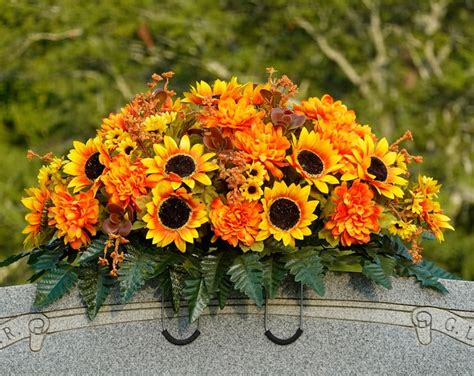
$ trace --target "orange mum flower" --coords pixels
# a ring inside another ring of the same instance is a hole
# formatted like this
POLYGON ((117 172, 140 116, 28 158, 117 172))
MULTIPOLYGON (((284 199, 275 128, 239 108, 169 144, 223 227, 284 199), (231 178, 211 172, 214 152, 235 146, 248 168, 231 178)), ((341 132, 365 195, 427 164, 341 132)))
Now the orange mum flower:
POLYGON ((68 155, 69 162, 64 166, 64 173, 74 176, 68 186, 70 188, 74 188, 74 192, 77 192, 84 188, 97 185, 108 161, 109 157, 102 144, 100 139, 96 137, 95 139, 89 139, 86 144, 76 141, 73 142, 74 147, 68 155))
POLYGON ((282 128, 274 128, 271 123, 265 124, 260 122, 255 124, 248 130, 244 132, 239 131, 235 133, 235 137, 233 141, 236 148, 244 152, 246 160, 246 162, 258 161, 262 163, 273 175, 279 179, 283 179, 283 172, 277 167, 283 167, 287 165, 286 159, 286 150, 290 148, 290 143, 283 133, 282 128))
POLYGON ((146 177, 146 168, 139 159, 133 163, 129 156, 120 154, 113 158, 109 165, 109 170, 102 178, 106 191, 109 196, 109 203, 117 205, 124 209, 130 205, 137 210, 136 200, 140 197, 147 194, 147 188, 151 188, 151 184, 146 177))
POLYGON ((209 217, 214 230, 213 242, 219 237, 226 241, 234 247, 237 247, 239 243, 245 247, 253 248, 255 244, 255 238, 259 231, 259 225, 261 221, 262 206, 258 201, 234 200, 228 200, 226 205, 217 197, 212 202, 209 217))
POLYGON ((22 233, 27 235, 24 241, 25 248, 32 246, 38 246, 43 241, 42 236, 48 225, 48 208, 51 204, 50 199, 51 194, 49 190, 45 188, 31 188, 26 190, 30 197, 23 198, 21 201, 25 207, 31 211, 25 217, 28 224, 22 233))
POLYGON ((263 111, 258 112, 253 105, 249 104, 247 100, 244 97, 237 102, 230 98, 220 100, 217 105, 217 108, 209 108, 209 111, 199 116, 199 120, 206 128, 219 127, 222 129, 224 136, 229 136, 236 130, 240 130, 249 129, 254 124, 260 121, 265 116, 263 111))
POLYGON ((63 188, 59 188, 52 196, 53 205, 50 209, 51 219, 48 224, 57 227, 57 233, 58 237, 64 237, 64 243, 69 245, 76 250, 90 243, 90 236, 94 236, 96 232, 95 226, 98 222, 99 210, 99 201, 94 197, 95 193, 93 189, 86 192, 82 192, 76 195, 72 195, 63 188))
POLYGON ((381 212, 381 208, 373 201, 374 194, 369 186, 357 180, 348 188, 346 181, 340 186, 335 189, 335 194, 332 199, 336 206, 335 210, 330 219, 325 225, 325 229, 329 230, 335 238, 339 238, 343 246, 350 246, 353 244, 367 244, 370 240, 370 234, 379 232, 380 228, 378 217, 381 212))
POLYGON ((334 127, 339 129, 348 125, 351 126, 355 123, 356 116, 354 111, 350 110, 340 101, 334 102, 333 98, 328 95, 324 95, 321 99, 314 97, 309 98, 307 101, 302 100, 301 105, 295 104, 294 109, 295 113, 299 114, 303 114, 309 119, 315 120, 319 123, 326 124, 330 124, 334 127))
POLYGON ((186 242, 193 243, 194 239, 199 238, 197 228, 208 221, 207 214, 204 204, 194 199, 191 194, 187 193, 185 188, 180 188, 174 191, 170 183, 165 180, 152 189, 152 201, 146 205, 147 213, 143 218, 148 230, 146 237, 159 247, 164 247, 173 242, 181 252, 186 252, 186 242))

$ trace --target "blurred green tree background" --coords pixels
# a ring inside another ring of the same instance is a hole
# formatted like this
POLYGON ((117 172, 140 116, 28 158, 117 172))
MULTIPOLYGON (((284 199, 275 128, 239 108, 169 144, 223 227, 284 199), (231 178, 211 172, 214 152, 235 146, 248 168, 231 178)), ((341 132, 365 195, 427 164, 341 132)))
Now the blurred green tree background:
MULTIPOLYGON (((471 0, 400 1, 396 0, 302 0, 298 1, 266 0, 162 0, 92 1, 58 0, 54 1, 0 0, 0 154, 3 158, 0 173, 0 259, 21 250, 25 210, 19 202, 25 188, 36 184, 37 162, 29 162, 25 156, 28 148, 40 153, 51 151, 58 155, 66 154, 74 139, 84 140, 92 136, 104 117, 120 108, 137 92, 144 91, 152 72, 174 71, 173 87, 179 94, 197 80, 227 79, 236 74, 241 81, 250 80, 256 82, 266 80, 265 69, 271 65, 300 85, 300 98, 328 93, 356 111, 359 122, 371 125, 375 131, 394 140, 410 128, 416 138, 409 151, 424 156, 423 173, 437 178, 443 185, 442 203, 447 214, 452 218, 456 231, 446 233, 446 243, 425 242, 425 257, 466 279, 474 279, 474 233, 473 135, 474 77, 474 6, 471 0)), ((29 275, 28 267, 21 263, 0 271, 0 285, 24 283, 29 275)))

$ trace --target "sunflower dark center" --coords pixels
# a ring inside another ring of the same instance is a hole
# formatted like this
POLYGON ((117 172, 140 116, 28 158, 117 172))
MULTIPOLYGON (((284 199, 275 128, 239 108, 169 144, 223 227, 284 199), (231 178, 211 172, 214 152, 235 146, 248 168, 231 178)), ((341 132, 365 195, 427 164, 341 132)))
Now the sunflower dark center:
POLYGON ((298 154, 297 159, 303 170, 307 173, 311 175, 317 175, 322 172, 324 167, 323 163, 317 154, 307 150, 303 150, 298 154))
POLYGON ((96 152, 89 157, 85 164, 85 169, 84 167, 85 174, 88 179, 92 181, 96 180, 102 173, 105 167, 105 166, 100 163, 99 159, 100 153, 96 152))
POLYGON ((167 162, 165 166, 165 170, 168 174, 172 172, 178 175, 182 178, 192 175, 195 171, 196 167, 195 163, 192 157, 185 155, 180 154, 170 158, 167 162))
POLYGON ((175 230, 180 228, 184 226, 188 221, 190 217, 191 213, 191 209, 187 203, 183 200, 179 198, 175 197, 170 197, 164 201, 161 205, 159 209, 158 214, 159 219, 163 225, 171 229, 175 230))
POLYGON ((251 169, 249 173, 250 175, 256 177, 254 176, 258 176, 258 171, 255 169, 251 169))
POLYGON ((280 198, 272 203, 269 209, 269 216, 271 224, 283 230, 288 230, 292 228, 297 224, 300 219, 301 215, 299 208, 296 203, 289 199, 284 198, 280 198))
POLYGON ((386 165, 379 158, 372 156, 371 159, 371 163, 368 169, 367 168, 368 173, 369 173, 375 176, 375 180, 382 181, 382 182, 386 180, 388 175, 388 171, 386 165))
POLYGON ((254 186, 249 186, 247 190, 249 194, 250 193, 251 194, 255 194, 257 192, 257 188, 254 186))

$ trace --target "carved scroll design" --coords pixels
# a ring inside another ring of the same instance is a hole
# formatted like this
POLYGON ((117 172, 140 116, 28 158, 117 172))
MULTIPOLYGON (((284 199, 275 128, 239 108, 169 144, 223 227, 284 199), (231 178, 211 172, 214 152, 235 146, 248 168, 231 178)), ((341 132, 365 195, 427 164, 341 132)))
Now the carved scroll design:
MULTIPOLYGON (((466 311, 449 310, 433 307, 421 307, 409 305, 375 302, 339 300, 320 300, 310 299, 303 302, 305 320, 312 318, 318 318, 391 325, 409 328, 415 328, 416 337, 421 345, 431 344, 433 331, 441 333, 469 346, 474 347, 474 312, 466 311)), ((99 326, 142 321, 159 320, 161 315, 161 302, 152 302, 130 303, 126 305, 104 305, 94 321, 90 321, 86 316, 84 308, 77 308, 37 313, 25 314, 9 317, 0 318, 0 351, 24 339, 29 339, 30 349, 34 351, 40 351, 46 336, 57 333, 99 326)), ((262 311, 248 300, 240 299, 232 299, 224 309, 219 311, 218 315, 262 315, 262 311)), ((284 316, 295 316, 297 303, 294 299, 274 299, 269 306, 270 314, 284 316), (278 307, 277 311, 273 312, 272 307, 278 307)), ((216 308, 211 303, 210 308, 203 312, 203 316, 215 314, 216 308)))

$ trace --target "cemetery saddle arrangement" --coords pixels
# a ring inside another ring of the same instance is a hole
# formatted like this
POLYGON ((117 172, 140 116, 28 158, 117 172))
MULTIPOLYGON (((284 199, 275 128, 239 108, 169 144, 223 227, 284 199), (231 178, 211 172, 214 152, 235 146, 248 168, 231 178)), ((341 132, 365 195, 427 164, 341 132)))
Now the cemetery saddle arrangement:
POLYGON ((419 176, 410 182, 409 164, 422 162, 422 158, 410 154, 401 144, 412 139, 410 131, 392 143, 375 135, 369 126, 357 122, 355 112, 328 95, 296 101, 297 86, 286 76, 276 77, 274 69, 268 68, 268 82, 261 84, 241 83, 234 77, 228 81, 198 82, 180 97, 169 87, 173 72, 153 75, 148 91, 137 95, 125 107, 104 119, 95 137, 84 142, 75 141, 67 156, 39 155, 29 150, 29 157, 39 157, 45 162, 38 175, 38 186, 27 190, 22 202, 27 209, 25 251, 2 261, 2 267, 27 256, 34 273, 30 280, 37 282, 35 306, 44 307, 59 298, 77 284, 90 318, 94 318, 112 288, 118 286, 124 304, 148 281, 153 280, 177 313, 183 300, 187 301, 190 322, 196 320, 213 298, 222 309, 232 289, 238 290, 260 306, 273 297, 286 278, 290 277, 321 295, 325 294, 324 275, 329 271, 358 272, 380 285, 390 289, 392 276, 414 276, 421 285, 447 292, 437 278, 452 276, 422 259, 422 239, 443 240, 443 229, 452 229, 437 200, 440 186, 432 177, 419 176))

